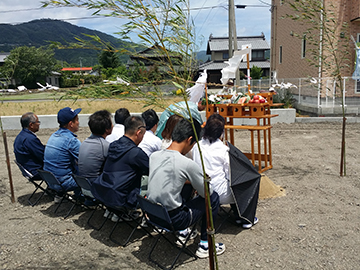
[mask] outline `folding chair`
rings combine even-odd
[[[54,211],[55,214],[64,200],[66,200],[73,204],[72,205],[70,209],[64,218],[65,219],[68,217],[74,208],[78,203],[77,201],[72,198],[69,194],[62,186],[58,179],[51,172],[43,170],[38,169],[38,172],[41,178],[46,182],[48,186],[48,190],[51,190],[54,194],[63,197]],[[57,186],[61,189],[60,190],[56,190],[52,187]]]
[[[148,257],[150,261],[154,263],[161,268],[169,270],[173,268],[176,262],[180,256],[182,252],[188,253],[188,255],[197,259],[197,256],[191,250],[186,247],[186,245],[190,237],[187,238],[184,242],[178,237],[177,232],[174,228],[171,219],[167,210],[164,206],[158,203],[154,203],[138,194],[138,201],[141,208],[148,223],[152,225],[158,234],[159,235],[155,238]],[[168,268],[161,264],[157,261],[152,258],[152,254],[155,248],[161,237],[163,237],[166,241],[179,250],[175,258],[172,262],[170,267]],[[199,220],[196,220],[191,226],[191,231],[189,235],[190,236],[193,232]],[[175,237],[175,241],[171,241],[167,236],[166,238],[166,233],[171,233]],[[176,243],[180,243],[182,247],[178,247]]]
[[[14,161],[15,163],[18,167],[22,173],[23,176],[31,183],[35,186],[35,189],[28,199],[28,203],[32,206],[35,206],[40,200],[47,191],[47,189],[42,187],[43,182],[44,182],[43,180],[33,179],[34,176],[27,170],[18,162],[15,159]],[[38,190],[39,189],[42,191],[39,197],[33,203],[31,200],[32,198]]]
[[[113,242],[124,247],[129,243],[132,237],[136,231],[139,227],[143,230],[150,236],[152,236],[150,232],[143,226],[141,221],[142,217],[143,216],[134,217],[131,215],[129,209],[125,207],[121,208],[114,208],[106,206],[106,207],[110,213],[111,214],[116,214],[119,218],[118,220],[113,227],[109,235],[109,239]],[[127,224],[127,225],[131,230],[131,231],[126,239],[123,243],[120,242],[113,236],[116,228],[120,222]]]
[[[218,215],[221,219],[220,218],[220,223],[217,227],[216,230],[216,232],[217,234],[220,230],[223,224],[228,221],[229,222],[230,222],[231,216],[232,209],[230,208],[229,210],[225,209],[224,205],[220,205],[218,213]],[[235,220],[234,222],[231,222],[232,224],[236,224]]]
[[[87,224],[92,228],[96,230],[100,230],[104,225],[109,217],[107,217],[100,226],[101,227],[96,227],[90,223],[90,221],[98,208],[105,210],[106,208],[100,201],[96,200],[91,192],[91,185],[87,178],[79,175],[72,174],[76,183],[81,189],[81,191],[85,199],[92,200],[94,201],[96,205],[88,219]]]
[[[131,238],[139,226],[148,234],[151,236],[150,232],[145,228],[141,224],[140,217],[136,218],[129,214],[129,209],[124,207],[122,208],[116,208],[106,206],[104,203],[94,197],[91,192],[91,185],[88,180],[84,177],[73,174],[73,176],[76,182],[81,189],[83,194],[85,198],[91,199],[95,199],[98,207],[94,209],[89,218],[87,222],[90,227],[96,230],[100,230],[104,226],[106,222],[111,216],[113,214],[117,215],[119,218],[112,228],[109,235],[109,239],[115,243],[124,247],[129,243]],[[114,233],[116,228],[120,222],[124,222],[132,229],[130,233],[126,239],[123,243],[119,242],[114,236]],[[104,210],[108,209],[109,213],[100,226],[101,227],[95,227],[90,221],[99,207]]]

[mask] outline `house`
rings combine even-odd
[[[68,67],[66,68],[62,68],[61,71],[69,71],[73,73],[73,74],[77,74],[90,75],[93,73],[93,68],[91,67]]]
[[[138,65],[144,66],[147,71],[151,70],[156,66],[161,73],[167,73],[168,69],[165,64],[170,62],[169,61],[168,57],[164,52],[157,44],[153,46],[145,49],[134,54],[130,55],[130,58],[127,63],[127,68],[131,69]],[[180,65],[182,57],[180,55],[170,51],[168,51],[171,61],[177,71],[181,70],[181,65]]]
[[[221,70],[225,67],[229,65],[223,62],[229,60],[229,41],[228,37],[214,37],[210,35],[207,47],[207,55],[211,55],[211,61],[207,62],[203,64],[199,67],[199,71],[207,70],[208,76],[208,82],[213,83],[220,84],[221,74]],[[266,77],[270,75],[270,62],[268,58],[270,47],[268,43],[265,38],[263,33],[259,36],[242,36],[237,37],[237,48],[241,49],[242,45],[251,44],[251,53],[252,57],[250,63],[250,69],[254,66],[260,67],[263,71],[263,76]],[[247,72],[247,62],[240,62],[239,70],[246,74]]]
[[[11,85],[15,86],[16,84],[16,80],[13,78],[10,79],[10,80],[1,74],[0,75],[0,88],[8,88],[10,84]],[[5,58],[10,55],[10,52],[0,52],[0,66],[3,66],[5,62]]]
[[[45,81],[51,85],[59,87],[59,79],[61,75],[59,72],[52,71],[50,75],[46,77],[45,76]],[[21,81],[17,80],[14,78],[12,78],[9,80],[5,78],[1,78],[2,77],[0,73],[0,88],[1,87],[7,87],[10,85],[14,85],[21,83]],[[1,52],[0,55],[0,66],[3,66],[5,62],[5,58],[10,55],[10,52]]]
[[[9,52],[5,52],[4,54],[4,52],[0,52],[0,66],[3,66],[5,62],[5,58],[11,54]]]
[[[321,78],[325,78],[329,76],[329,70],[320,69],[314,65],[310,65],[308,60],[310,56],[307,49],[310,45],[307,43],[305,32],[310,26],[284,17],[288,14],[294,14],[293,10],[289,5],[287,0],[272,0],[271,35],[271,70],[272,74],[276,74],[277,80],[287,80],[290,78],[304,78],[308,77]],[[360,0],[321,0],[326,10],[332,5],[335,9],[335,14],[339,27],[337,30],[340,40],[346,34],[348,39],[352,35],[360,43]],[[354,70],[355,48],[351,40],[349,40],[350,46],[349,67],[343,70],[342,77],[350,77],[347,81],[348,86],[353,85],[347,88],[347,96],[360,92],[360,81],[350,81],[351,76]],[[348,33],[341,32],[340,27],[344,21],[349,24]],[[319,38],[319,55],[320,53],[321,43]],[[318,29],[318,38],[320,35],[320,29]],[[334,48],[336,49],[343,50],[343,48]],[[316,63],[321,66],[321,62]]]
[[[289,82],[298,86],[289,90],[293,96],[295,102],[294,105],[297,110],[316,115],[339,115],[343,114],[342,107],[344,103],[345,114],[350,115],[358,115],[360,112],[360,80],[356,80],[352,79],[356,59],[355,50],[355,45],[350,38],[352,35],[356,41],[360,43],[360,0],[323,0],[319,1],[323,6],[326,13],[334,15],[329,15],[328,19],[334,16],[337,26],[335,30],[336,38],[331,40],[335,41],[335,51],[344,51],[343,45],[347,45],[348,54],[343,60],[341,73],[343,80],[341,83],[344,89],[343,96],[339,93],[339,86],[331,75],[331,66],[325,66],[320,57],[316,62],[312,61],[313,66],[308,60],[314,58],[310,56],[309,48],[319,50],[319,55],[328,56],[330,45],[322,42],[321,37],[322,29],[318,27],[312,30],[313,36],[319,40],[315,46],[310,44],[306,31],[313,25],[291,20],[285,16],[296,14],[289,4],[292,0],[272,0],[271,32],[271,73],[280,82]],[[343,23],[349,24],[347,29],[342,28]],[[324,18],[319,14],[319,19]]]
[[[53,71],[52,70],[51,75],[50,75],[45,78],[45,81],[50,85],[58,87],[60,86],[60,82],[58,81],[60,81],[61,73]]]

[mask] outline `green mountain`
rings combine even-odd
[[[211,57],[211,55],[207,55],[206,52],[206,50],[201,51],[197,52],[197,60],[204,63],[205,62],[210,61]]]
[[[49,45],[52,42],[58,42],[64,45],[76,42],[75,36],[76,37],[86,40],[90,40],[90,38],[84,35],[95,35],[105,42],[109,42],[113,47],[118,49],[126,47],[130,44],[105,33],[83,27],[76,26],[72,24],[59,20],[45,19],[41,19],[15,25],[7,24],[0,24],[0,51],[4,52],[8,52],[12,49],[19,46],[34,46],[36,47]],[[66,61],[67,63],[79,66],[81,61],[83,66],[92,66],[98,63],[98,58],[99,50],[81,49],[55,49],[55,59],[62,61]],[[126,55],[119,55],[121,62],[126,63],[128,56]]]

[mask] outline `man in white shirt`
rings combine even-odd
[[[148,110],[142,113],[142,117],[145,121],[146,125],[146,132],[141,143],[140,142],[139,146],[149,157],[153,152],[161,150],[161,147],[162,143],[161,139],[154,134],[157,128],[159,120],[159,118],[155,111],[152,109],[148,109]]]
[[[117,140],[124,135],[124,123],[127,117],[128,118],[130,115],[128,109],[124,108],[119,108],[115,113],[114,119],[115,121],[115,126],[114,126],[111,134],[106,137],[106,141],[107,141],[110,143],[116,140]]]

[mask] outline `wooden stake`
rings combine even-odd
[[[247,75],[248,79],[247,77],[248,83],[248,94],[250,95],[251,86],[250,81],[250,67],[249,58],[249,54],[247,54]]]
[[[7,141],[6,132],[3,132],[3,137],[5,150],[7,166],[8,171],[9,179],[11,194],[11,202],[14,203],[15,203],[15,198],[13,184],[11,170],[9,155],[8,147],[7,145]]]

